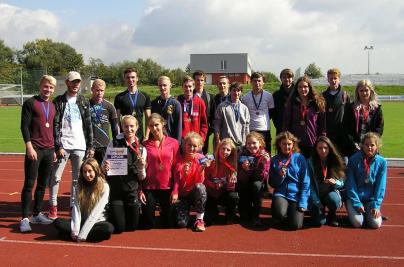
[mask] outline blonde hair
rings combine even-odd
[[[138,128],[139,126],[137,119],[134,116],[130,115],[124,115],[121,120],[121,126],[123,129],[124,123],[127,120],[131,120],[135,122],[135,127]]]
[[[222,146],[226,145],[230,145],[231,149],[231,153],[228,158],[227,160],[233,167],[237,172],[237,149],[232,139],[228,138],[223,138],[217,147],[214,155],[215,157],[215,171],[216,175],[219,171],[219,169],[223,167],[219,162],[220,159],[219,152]]]
[[[56,87],[57,83],[56,79],[53,76],[49,75],[43,75],[40,80],[40,83],[38,84],[42,85],[44,82],[48,82],[55,87]]]
[[[332,68],[328,70],[327,73],[327,79],[330,75],[334,74],[337,75],[338,79],[339,78],[341,77],[341,73],[339,69],[337,68]]]
[[[369,88],[370,92],[370,100],[369,105],[371,110],[372,110],[378,107],[378,100],[377,95],[375,91],[374,87],[371,81],[366,79],[362,80],[360,80],[357,84],[355,92],[355,96],[354,103],[355,106],[359,106],[360,105],[359,90],[362,87]]]
[[[93,158],[88,158],[81,164],[80,171],[78,181],[77,199],[81,211],[89,215],[95,206],[98,202],[104,189],[105,179],[104,175],[97,161]],[[83,174],[83,170],[86,165],[90,166],[93,170],[95,174],[94,181],[89,182],[85,179]]]
[[[184,138],[184,146],[186,146],[186,144],[190,141],[192,140],[190,139],[194,139],[198,142],[198,146],[201,147],[202,147],[203,143],[203,138],[197,133],[192,131],[188,133]]]
[[[278,154],[281,153],[281,147],[280,145],[281,141],[285,139],[293,142],[293,152],[298,152],[300,151],[298,145],[298,144],[300,140],[294,135],[290,132],[289,131],[285,131],[280,133],[276,136],[274,147]]]
[[[163,76],[165,75],[161,76],[158,78],[158,85],[161,81],[165,80],[169,81],[171,85],[171,79],[167,76]]]
[[[104,80],[100,79],[95,79],[97,80],[94,80],[91,87],[92,89],[96,86],[100,87],[104,89],[106,88],[106,84]]]

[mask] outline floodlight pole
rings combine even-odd
[[[375,48],[371,45],[367,46],[364,47],[365,52],[367,49],[368,63],[368,70],[367,74],[370,75],[370,50],[372,50]]]

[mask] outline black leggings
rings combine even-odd
[[[112,224],[106,221],[102,221],[94,224],[87,237],[86,241],[93,242],[99,242],[101,241],[110,239],[111,235],[114,230],[114,228]],[[57,218],[54,222],[54,226],[59,232],[61,239],[66,240],[70,240],[71,238],[71,220],[61,218]]]
[[[224,205],[225,207],[225,215],[226,221],[229,220],[233,220],[235,216],[236,207],[238,202],[239,197],[237,192],[232,192],[226,191],[221,194],[218,198],[213,197],[208,195],[206,205],[206,210],[205,208],[206,213],[205,215],[206,221],[211,221],[212,223],[216,221],[218,217],[219,214],[218,209],[218,205]]]
[[[272,200],[271,211],[273,220],[278,223],[287,223],[288,227],[292,230],[296,230],[302,228],[304,216],[304,212],[299,211],[298,208],[297,203],[289,200],[283,197],[278,196],[274,196]]]
[[[240,219],[243,221],[254,220],[259,218],[261,208],[262,204],[263,190],[263,185],[262,181],[255,181],[241,184],[237,184],[237,189],[239,197],[239,209]]]
[[[142,206],[142,220],[144,228],[150,229],[155,227],[155,215],[156,205],[158,201],[160,208],[160,215],[164,227],[169,228],[170,226],[170,219],[172,215],[172,207],[170,202],[171,190],[143,190],[146,198],[146,204]]]
[[[37,185],[35,191],[34,197],[34,201],[33,214],[37,215],[41,210],[43,200],[47,183],[52,171],[54,149],[34,149],[37,153],[37,160],[31,160],[25,155],[24,167],[25,175],[24,185],[22,191],[21,197],[22,213],[22,217],[25,218],[29,216],[32,199],[32,190],[37,178]]]
[[[123,197],[119,199],[114,198],[110,199],[109,206],[109,221],[114,225],[115,229],[115,233],[121,233],[125,231],[133,231],[137,229],[139,221],[140,213],[140,203],[138,197],[137,191],[135,192],[125,192]]]

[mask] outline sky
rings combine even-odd
[[[91,58],[100,58],[106,65],[126,60],[135,61],[139,58],[149,58],[168,68],[185,68],[190,61],[190,54],[199,53],[248,53],[254,70],[269,71],[278,75],[283,68],[304,69],[311,63],[315,63],[325,74],[329,68],[337,67],[345,74],[360,74],[367,73],[369,52],[371,73],[404,73],[404,1],[400,0],[335,1],[313,0],[253,0],[245,1],[223,0],[136,0],[106,1],[0,0],[0,37],[6,45],[15,49],[22,49],[25,43],[38,39],[49,38],[54,41],[67,43],[83,55],[86,62]],[[364,50],[365,46],[373,46],[374,50]]]

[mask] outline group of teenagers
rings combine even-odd
[[[123,73],[127,89],[116,95],[113,104],[104,99],[106,83],[98,78],[91,86],[91,99],[86,99],[80,92],[81,75],[74,71],[69,72],[66,81],[67,91],[51,100],[57,83],[54,77],[45,74],[40,81],[38,95],[24,101],[21,118],[21,130],[26,147],[24,166],[25,178],[21,196],[22,218],[20,225],[20,232],[32,232],[30,224],[54,224],[62,238],[77,241],[99,241],[109,239],[111,234],[157,227],[174,228],[190,227],[198,232],[205,231],[205,226],[217,223],[231,224],[239,222],[258,227],[264,226],[260,217],[264,192],[269,191],[272,196],[271,210],[273,225],[294,230],[302,228],[305,211],[310,211],[312,226],[326,225],[338,226],[337,210],[345,204],[351,224],[356,227],[380,228],[382,223],[381,206],[385,194],[387,167],[386,161],[379,153],[384,122],[381,107],[378,103],[375,89],[369,80],[358,81],[353,102],[340,85],[340,70],[331,68],[327,73],[329,87],[319,95],[306,75],[294,81],[293,70],[282,69],[280,88],[273,95],[264,89],[264,76],[257,71],[251,74],[252,90],[243,95],[243,85],[237,82],[229,83],[228,77],[222,76],[217,80],[218,94],[213,96],[204,89],[206,75],[201,70],[183,78],[183,94],[176,97],[171,95],[171,82],[169,77],[161,76],[158,80],[160,95],[151,101],[147,93],[139,91],[137,84],[139,78],[136,69],[128,68]],[[70,219],[58,217],[58,192],[65,165],[70,158],[72,169],[72,178],[70,200]],[[114,174],[108,148],[121,148],[127,151],[127,169],[121,174]],[[41,212],[45,189],[49,185],[49,210],[47,214]],[[276,128],[276,138],[273,145],[275,152],[271,153],[270,119]],[[209,137],[213,133],[213,155],[208,155]],[[31,219],[32,191],[37,180]],[[224,218],[219,215],[219,205],[224,207]],[[155,215],[158,206],[160,222]]]

